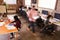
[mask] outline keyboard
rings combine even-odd
[[[53,21],[56,22],[60,22],[60,20],[55,18],[53,18]]]

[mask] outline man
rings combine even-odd
[[[38,14],[38,13],[35,8],[34,6],[33,6],[29,13],[29,17],[28,15],[30,23],[29,28],[32,27],[33,34],[34,32],[35,34],[35,27],[34,23],[35,25],[35,20],[39,17]]]

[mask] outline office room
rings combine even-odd
[[[60,0],[0,0],[0,40],[60,40]]]

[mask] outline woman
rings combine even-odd
[[[21,22],[16,15],[15,17],[14,15],[14,21],[11,23],[14,23],[14,25],[18,30],[18,32],[20,27],[21,29]],[[12,38],[14,38],[13,32],[12,34],[11,32]]]
[[[20,28],[21,28],[21,22],[16,15],[15,17],[14,15],[14,21],[11,23],[14,23],[14,27],[15,25],[17,29]]]
[[[46,23],[47,25],[50,21],[49,20],[54,17],[52,15],[48,15],[47,18]]]

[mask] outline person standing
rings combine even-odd
[[[35,33],[35,22],[38,17],[38,13],[35,8],[34,6],[33,6],[29,13],[29,19],[30,23],[29,28],[32,27],[32,32]]]

